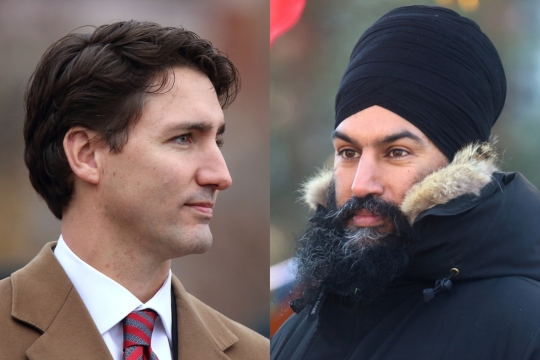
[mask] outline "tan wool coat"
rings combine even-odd
[[[82,300],[54,255],[52,250],[56,243],[48,243],[28,265],[0,282],[0,360],[13,360],[26,359],[35,360],[92,359],[99,360],[112,359],[107,347]],[[179,360],[262,360],[269,359],[269,343],[268,339],[233,321],[204,304],[186,292],[179,280],[173,274],[172,287],[176,300],[178,319],[178,336]]]

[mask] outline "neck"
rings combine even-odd
[[[117,229],[107,220],[91,211],[82,212],[75,208],[70,208],[63,216],[61,229],[63,238],[71,250],[86,263],[123,286],[141,301],[145,303],[153,297],[162,286],[168,275],[171,263],[170,259],[162,259],[155,256],[155,252],[150,251],[147,247],[141,245],[145,242],[123,229]]]

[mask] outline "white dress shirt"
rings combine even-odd
[[[131,312],[135,310],[152,309],[159,315],[154,327],[151,340],[151,346],[154,352],[160,360],[171,360],[172,319],[171,304],[171,270],[161,289],[145,304],[138,300],[134,295],[121,285],[84,262],[68,247],[61,235],[55,249],[54,254],[67,274],[82,299],[102,336],[114,360],[123,360],[123,333],[122,320]]]

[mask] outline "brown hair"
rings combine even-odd
[[[92,34],[71,33],[55,43],[45,52],[29,82],[25,95],[26,113],[24,129],[25,147],[24,159],[29,171],[32,185],[43,198],[55,216],[61,220],[63,209],[69,204],[73,190],[72,172],[63,148],[63,140],[70,127],[79,126],[96,131],[113,152],[119,153],[128,139],[129,127],[135,125],[142,114],[144,95],[164,90],[173,66],[187,66],[202,72],[209,78],[214,87],[222,108],[227,107],[234,99],[240,86],[237,70],[227,56],[213,47],[211,43],[195,34],[180,27],[163,27],[158,24],[131,20],[97,27]]]

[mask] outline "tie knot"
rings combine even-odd
[[[124,349],[133,346],[150,346],[152,333],[154,328],[155,321],[158,316],[153,310],[142,310],[140,311],[132,311],[123,321],[124,343],[123,345]]]

